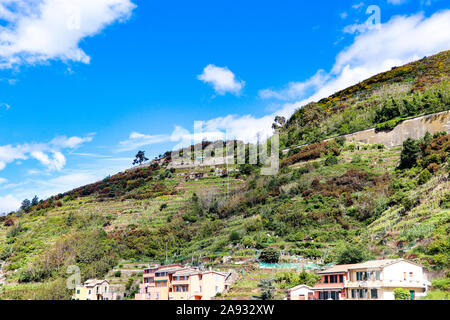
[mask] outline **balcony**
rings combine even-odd
[[[380,280],[358,281],[348,281],[345,287],[352,288],[375,288],[388,287],[395,288],[399,287],[406,288],[423,288],[426,286],[426,282],[423,280],[391,280]]]
[[[181,280],[176,280],[172,279],[172,285],[189,285],[190,280],[189,279]]]

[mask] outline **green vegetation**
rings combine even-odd
[[[434,56],[423,59],[375,76],[337,93],[316,103],[311,103],[300,109],[289,119],[281,131],[281,148],[318,142],[323,139],[351,133],[371,128],[381,131],[392,130],[402,121],[411,117],[448,110],[450,104],[449,83],[450,66],[449,61],[450,51],[446,51]]]
[[[394,290],[394,294],[395,300],[411,300],[411,297],[409,291],[405,289],[401,288],[397,288],[395,289]]]
[[[403,257],[420,263],[430,270],[449,273],[450,219],[449,167],[450,137],[447,133],[429,134],[418,140],[408,139],[402,146],[395,148],[351,142],[339,137],[325,141],[321,139],[371,127],[406,117],[448,109],[448,51],[377,76],[302,109],[286,122],[280,117],[275,125],[281,130],[281,147],[291,147],[281,159],[280,172],[273,176],[261,176],[259,165],[229,165],[229,173],[224,166],[192,168],[188,169],[167,167],[171,155],[167,153],[157,161],[122,172],[98,182],[43,200],[25,201],[20,210],[0,219],[0,254],[6,279],[1,299],[70,299],[72,293],[64,287],[67,268],[72,265],[80,266],[82,280],[106,277],[123,286],[129,299],[135,294],[139,277],[135,269],[142,269],[142,264],[171,263],[203,264],[223,270],[234,269],[240,276],[230,292],[222,295],[224,299],[247,299],[251,297],[283,299],[286,289],[302,283],[313,285],[318,279],[314,273],[285,270],[278,271],[259,269],[259,262],[298,263],[299,259],[319,265],[330,263],[353,263],[375,258]],[[448,282],[447,278],[433,283],[435,295],[448,293]],[[191,178],[194,169],[200,178]],[[420,66],[427,67],[426,76]]]

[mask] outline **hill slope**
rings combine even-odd
[[[348,132],[363,129],[394,120],[394,124],[410,116],[449,109],[449,51],[377,76],[298,111],[282,129],[282,147],[312,142],[309,146],[293,150],[281,159],[282,170],[275,176],[261,176],[257,165],[232,166],[228,176],[210,167],[195,168],[198,177],[191,178],[189,169],[167,169],[167,161],[156,162],[147,167],[132,169],[87,186],[54,197],[0,219],[0,260],[4,260],[3,271],[5,278],[0,298],[11,299],[68,299],[72,295],[65,287],[67,266],[74,265],[80,266],[82,279],[104,277],[124,260],[142,262],[203,262],[216,268],[239,270],[243,267],[251,273],[240,279],[227,298],[248,298],[255,293],[255,279],[271,276],[261,271],[253,272],[259,249],[270,247],[284,251],[283,261],[296,261],[298,256],[315,263],[343,262],[369,258],[401,256],[416,260],[439,274],[449,273],[449,257],[450,199],[448,155],[450,151],[450,135],[444,133],[405,143],[403,147],[387,149],[380,145],[354,144],[340,139],[313,143],[341,133],[347,123]]]

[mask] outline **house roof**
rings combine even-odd
[[[221,276],[226,277],[227,275],[228,274],[216,271],[210,270],[212,271],[202,271],[192,268],[187,268],[178,271],[173,274],[173,276],[189,276],[198,274],[205,275],[203,274],[213,273],[217,274]]]
[[[313,289],[313,288],[307,285],[303,284],[302,284],[300,285],[299,285],[288,290],[290,292],[304,288],[305,288],[312,291]]]
[[[319,274],[337,273],[341,273],[348,272],[349,270],[362,269],[383,268],[396,263],[404,261],[405,262],[420,266],[420,265],[414,262],[403,259],[382,259],[380,260],[372,260],[361,263],[353,264],[337,265],[327,269],[317,272]]]
[[[374,268],[383,268],[396,263],[404,261],[405,262],[421,266],[413,262],[403,259],[384,259],[382,260],[372,260],[361,263],[356,264],[350,267],[349,269],[360,269],[369,268],[367,269]]]
[[[333,273],[344,273],[348,271],[351,266],[354,266],[354,264],[345,264],[343,265],[336,265],[330,268],[317,272],[318,274]]]
[[[86,281],[85,280],[84,286],[87,287],[95,287],[95,286],[103,284],[105,282],[109,284],[109,282],[110,281],[106,280],[90,279]]]

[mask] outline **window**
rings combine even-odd
[[[376,280],[381,280],[381,271],[376,271]]]
[[[324,283],[328,283],[329,281],[328,280],[328,276],[325,276],[324,279]]]
[[[368,278],[368,273],[366,272],[356,272],[356,275],[357,281],[366,281]]]
[[[217,285],[215,288],[215,292],[218,293],[219,292],[219,288]]]
[[[343,275],[339,275],[339,282],[341,283],[345,282],[343,280]]]
[[[371,298],[374,299],[378,299],[378,290],[376,289],[371,289]]]
[[[107,293],[108,289],[108,287],[105,287],[105,288],[104,292]]]
[[[356,289],[352,289],[352,298],[355,299],[357,298],[357,290]]]
[[[80,294],[80,290],[77,290],[77,294]]]
[[[362,299],[366,299],[367,297],[367,289],[358,289],[359,293],[359,297]]]

